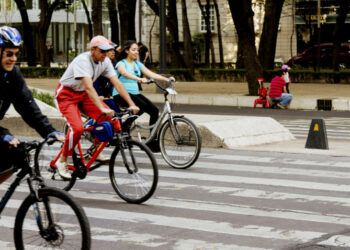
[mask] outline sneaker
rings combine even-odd
[[[287,108],[282,105],[278,103],[277,106],[281,109],[285,109]]]
[[[150,150],[154,153],[158,153],[162,151],[160,149],[159,142],[156,140],[154,140],[146,144]]]
[[[95,160],[100,161],[98,162],[106,163],[108,164],[110,160],[110,157],[109,157],[105,155],[101,152],[97,157]]]
[[[62,179],[67,180],[71,179],[71,175],[68,168],[67,162],[63,162],[57,161],[56,163],[56,167],[58,171],[58,172]]]

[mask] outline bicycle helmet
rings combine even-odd
[[[1,26],[0,29],[0,46],[3,47],[16,48],[20,47],[22,43],[22,39],[20,34],[18,30],[15,28],[14,28],[7,26]]]

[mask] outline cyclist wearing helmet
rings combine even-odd
[[[42,114],[24,80],[19,68],[15,66],[22,41],[21,36],[17,29],[3,25],[0,29],[0,93],[0,119],[1,121],[12,103],[16,110],[27,124],[33,128],[43,137],[55,137],[59,140],[64,140],[64,137],[62,133],[56,131],[52,126],[46,116]],[[0,157],[1,161],[0,168],[0,173],[13,165],[20,167],[24,159],[24,152],[18,147],[19,143],[18,139],[11,134],[8,129],[0,126]],[[10,176],[12,173],[0,176],[0,183]]]

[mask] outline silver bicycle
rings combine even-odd
[[[189,119],[182,115],[172,115],[171,106],[167,95],[177,95],[173,81],[169,81],[169,87],[165,88],[163,87],[152,79],[148,79],[148,83],[155,83],[158,88],[163,92],[165,101],[163,109],[156,123],[150,126],[146,126],[135,120],[130,130],[131,136],[136,137],[139,141],[147,144],[153,140],[158,140],[162,156],[169,165],[175,168],[185,169],[193,165],[199,157],[201,149],[201,136],[195,124]]]

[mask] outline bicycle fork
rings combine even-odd
[[[137,173],[138,171],[138,170],[135,157],[133,153],[132,147],[129,145],[125,137],[121,136],[119,136],[119,142],[120,140],[119,146],[120,150],[124,165],[126,167],[129,174]],[[124,150],[128,150],[129,152],[129,153],[133,167],[133,169],[130,168],[129,162]]]

